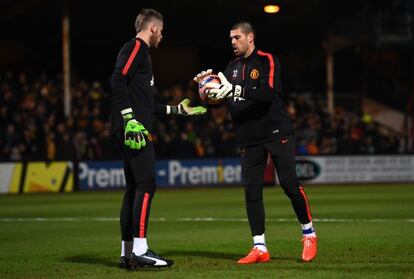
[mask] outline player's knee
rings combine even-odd
[[[289,198],[293,198],[300,195],[299,186],[299,185],[297,182],[293,181],[280,181],[281,183],[281,185],[285,193]]]
[[[252,185],[248,184],[250,185],[245,185],[245,196],[246,202],[255,202],[261,200],[262,200],[263,196],[262,186],[260,185]]]
[[[139,184],[139,189],[144,192],[151,194],[151,195],[154,194],[154,193],[156,189],[155,179],[150,179],[143,181],[140,183]]]

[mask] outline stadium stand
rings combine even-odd
[[[72,114],[68,119],[63,116],[63,95],[61,85],[61,77],[52,77],[45,74],[38,76],[22,72],[18,73],[6,72],[0,78],[1,93],[0,98],[0,161],[36,160],[66,160],[77,159],[82,160],[117,159],[118,154],[110,133],[109,114],[109,104],[110,92],[100,81],[89,82],[78,78],[72,84]],[[347,110],[338,106],[333,117],[326,113],[319,94],[305,93],[292,93],[287,101],[287,107],[295,126],[298,155],[371,154],[396,154],[404,152],[397,132],[375,123],[369,115],[363,115],[357,111]],[[215,109],[211,109],[207,116],[185,120],[179,117],[158,119],[155,125],[154,141],[159,158],[232,157],[238,154],[231,123],[226,106]],[[175,85],[159,91],[157,97],[160,103],[175,104],[185,96],[198,103],[199,99],[195,92],[194,84],[189,82],[182,85]]]

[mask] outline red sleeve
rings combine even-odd
[[[263,66],[264,72],[260,79],[260,87],[256,88],[245,88],[243,97],[250,100],[268,102],[272,101],[275,95],[281,93],[281,74],[279,61],[276,57],[269,53],[258,51],[258,55],[264,57]]]
[[[127,86],[130,80],[132,79],[135,72],[141,62],[143,58],[144,52],[141,47],[141,43],[138,39],[128,42],[123,46],[118,55],[116,62],[115,68],[111,78],[112,96],[115,106],[118,111],[131,107],[131,104],[128,95],[128,88]]]
[[[141,46],[141,42],[139,40],[135,40],[135,41],[134,45],[130,47],[123,53],[122,54],[120,58],[120,67],[123,63],[122,71],[122,75],[125,76],[129,75],[130,76],[134,73],[140,60],[138,54]]]

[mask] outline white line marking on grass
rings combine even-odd
[[[83,221],[92,222],[118,222],[120,218],[112,217],[82,218],[74,217],[66,217],[46,218],[40,217],[38,218],[0,218],[0,222],[85,222]],[[325,218],[315,218],[312,222],[323,223],[386,223],[393,222],[414,223],[414,219],[347,219]],[[248,222],[247,218],[225,218],[203,217],[188,217],[186,218],[173,218],[169,219],[165,218],[150,218],[150,221],[159,222],[171,221],[174,222]],[[266,219],[266,222],[297,222],[297,219],[293,218],[278,218],[274,219]]]
[[[414,219],[347,219],[325,218],[319,219],[315,218],[311,221],[315,222],[326,223],[326,222],[341,223],[352,223],[357,222],[361,223],[370,222],[374,223],[393,222],[405,222],[414,223]],[[247,218],[203,218],[197,217],[195,218],[177,218],[176,221],[193,222],[248,222]],[[293,218],[279,218],[275,219],[266,219],[266,222],[297,222],[297,219]]]

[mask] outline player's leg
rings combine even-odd
[[[147,237],[146,239],[147,233],[148,223],[152,201],[153,197],[155,193],[155,179],[153,178],[138,182],[138,187],[135,194],[134,203],[133,217],[134,221],[133,225],[134,237],[134,243],[133,252],[137,255],[144,254],[148,250]]]
[[[267,153],[261,145],[248,147],[241,148],[241,158],[242,178],[245,189],[245,202],[246,210],[253,239],[253,247],[248,255],[237,262],[241,264],[248,264],[260,262],[265,262],[269,260],[270,256],[265,244],[265,212],[263,202],[263,184],[265,164],[266,164]]]
[[[302,186],[298,180],[296,175],[295,146],[294,137],[290,135],[265,145],[266,149],[270,152],[277,171],[279,180],[282,187],[287,196],[290,198],[293,208],[301,225],[303,234],[304,249],[302,255],[303,261],[310,261],[316,256],[317,250],[317,240],[312,221],[312,217],[307,196]]]
[[[123,166],[125,179],[126,183],[125,188],[120,214],[121,243],[121,256],[119,264],[121,268],[130,268],[129,261],[132,253],[133,243],[133,209],[135,194],[136,186],[134,177],[130,168],[128,160],[124,148],[123,137],[124,137],[121,131],[118,131],[115,138],[119,146],[119,150],[123,156]]]
[[[129,260],[131,256],[133,247],[133,212],[135,196],[136,186],[134,178],[131,170],[127,160],[124,160],[124,172],[126,183],[122,204],[120,215],[121,235],[121,254],[120,267],[125,268],[129,268]]]
[[[133,219],[133,249],[130,264],[133,266],[143,266],[158,267],[169,266],[174,263],[170,260],[165,259],[150,250],[147,243],[147,233],[148,223],[152,201],[156,189],[155,178],[155,155],[154,148],[151,142],[147,140],[147,146],[139,151],[124,149],[126,153],[129,167],[130,167],[136,189],[134,195],[133,209],[132,213]]]

